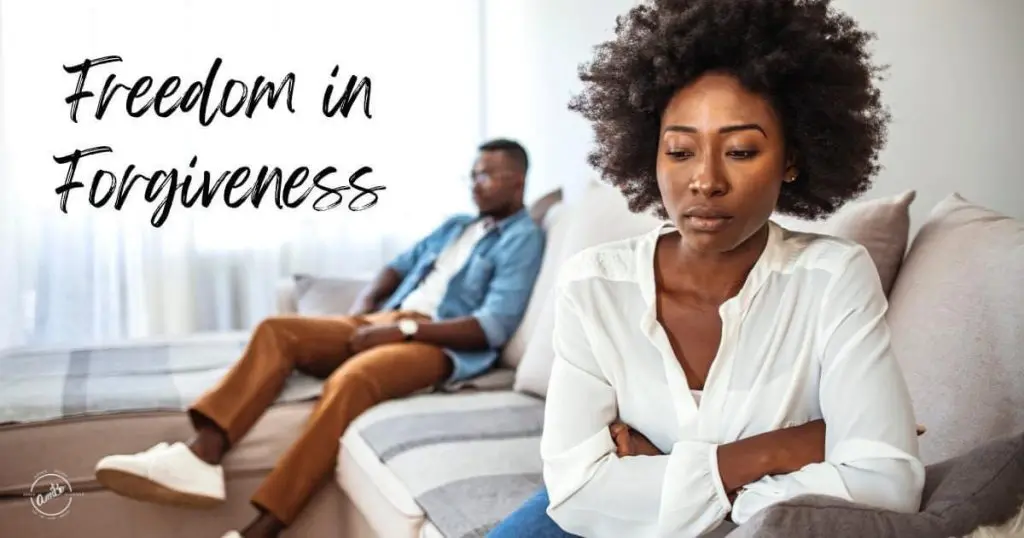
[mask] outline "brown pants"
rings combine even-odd
[[[230,447],[238,442],[279,395],[287,378],[295,370],[326,379],[323,390],[302,433],[267,477],[252,499],[254,505],[270,513],[286,524],[291,524],[307,502],[335,468],[341,437],[351,422],[370,407],[385,400],[405,396],[445,380],[453,370],[450,360],[439,347],[416,342],[388,344],[372,348],[350,357],[346,350],[349,340],[357,328],[364,325],[393,323],[403,317],[416,317],[420,315],[398,312],[387,312],[355,317],[320,318],[298,317],[273,317],[259,324],[240,360],[218,384],[189,408],[189,415],[197,428],[203,417],[218,425],[226,434]]]

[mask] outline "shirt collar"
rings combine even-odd
[[[485,231],[489,231],[496,228],[499,233],[502,233],[505,231],[512,225],[524,218],[529,218],[528,209],[525,206],[515,213],[503,219],[499,220],[494,219],[488,216],[480,216],[475,220],[483,222]]]
[[[748,276],[743,286],[734,298],[730,299],[726,304],[738,301],[745,310],[753,296],[761,287],[769,274],[786,261],[783,247],[785,231],[775,221],[768,220],[768,238],[764,249]],[[654,256],[658,239],[663,235],[676,231],[677,227],[671,222],[663,222],[644,237],[636,251],[636,267],[641,294],[646,304],[654,310],[656,303],[656,288],[654,276]]]

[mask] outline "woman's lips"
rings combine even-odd
[[[712,232],[720,230],[728,225],[729,221],[731,221],[731,217],[707,217],[694,215],[692,216],[686,216],[685,218],[691,228],[699,231]]]

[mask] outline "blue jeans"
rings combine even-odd
[[[547,490],[543,488],[506,518],[488,534],[486,538],[580,538],[564,531],[547,515],[546,511],[549,501]]]

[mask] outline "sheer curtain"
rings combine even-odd
[[[386,261],[452,212],[471,210],[465,178],[480,139],[480,77],[479,16],[477,0],[445,0],[427,3],[400,0],[296,2],[183,2],[174,6],[123,1],[3,1],[0,11],[0,180],[3,184],[0,248],[0,347],[29,344],[59,345],[248,328],[273,311],[275,282],[295,272],[368,279]],[[210,93],[210,106],[219,102],[228,79],[243,81],[252,93],[258,76],[279,86],[288,73],[294,73],[293,114],[286,109],[286,92],[271,110],[264,99],[251,115],[219,116],[208,127],[200,124],[198,107],[159,118],[152,109],[137,119],[126,114],[126,89],[116,91],[102,120],[94,116],[107,76],[129,87],[148,74],[154,82],[135,108],[152,98],[166,79],[178,75],[182,83],[163,107],[179,99],[193,81],[205,82],[215,58],[223,59]],[[281,168],[283,184],[299,166],[310,170],[299,193],[327,166],[337,170],[322,180],[329,188],[347,185],[350,176],[365,165],[373,170],[355,182],[366,188],[381,186],[374,207],[353,212],[373,198],[368,195],[353,203],[357,190],[342,191],[343,202],[331,210],[314,211],[314,203],[323,192],[315,188],[298,208],[276,208],[272,185],[260,207],[227,208],[222,190],[238,167],[250,168],[249,180],[229,197],[234,201],[253,185],[262,166]],[[151,221],[165,195],[146,200],[147,178],[132,185],[121,211],[111,207],[131,165],[129,176],[176,169],[180,177],[193,174],[192,193],[207,170],[215,181],[227,171],[229,177],[209,207],[183,207],[178,193],[164,222],[157,228]],[[370,119],[364,115],[362,94],[345,116],[326,117],[321,111],[325,87],[334,83],[332,103],[342,95],[351,75],[370,78]],[[77,77],[62,68],[113,54],[124,61],[92,67],[83,88],[96,94],[80,101],[75,124],[65,99],[76,91]],[[69,167],[53,159],[100,145],[112,150],[81,158],[74,178],[85,185],[69,192],[65,215],[56,190],[64,181]],[[89,192],[98,169],[112,171],[96,182],[98,199],[114,184],[116,192],[102,209],[89,205]],[[328,195],[317,206],[337,201]]]

